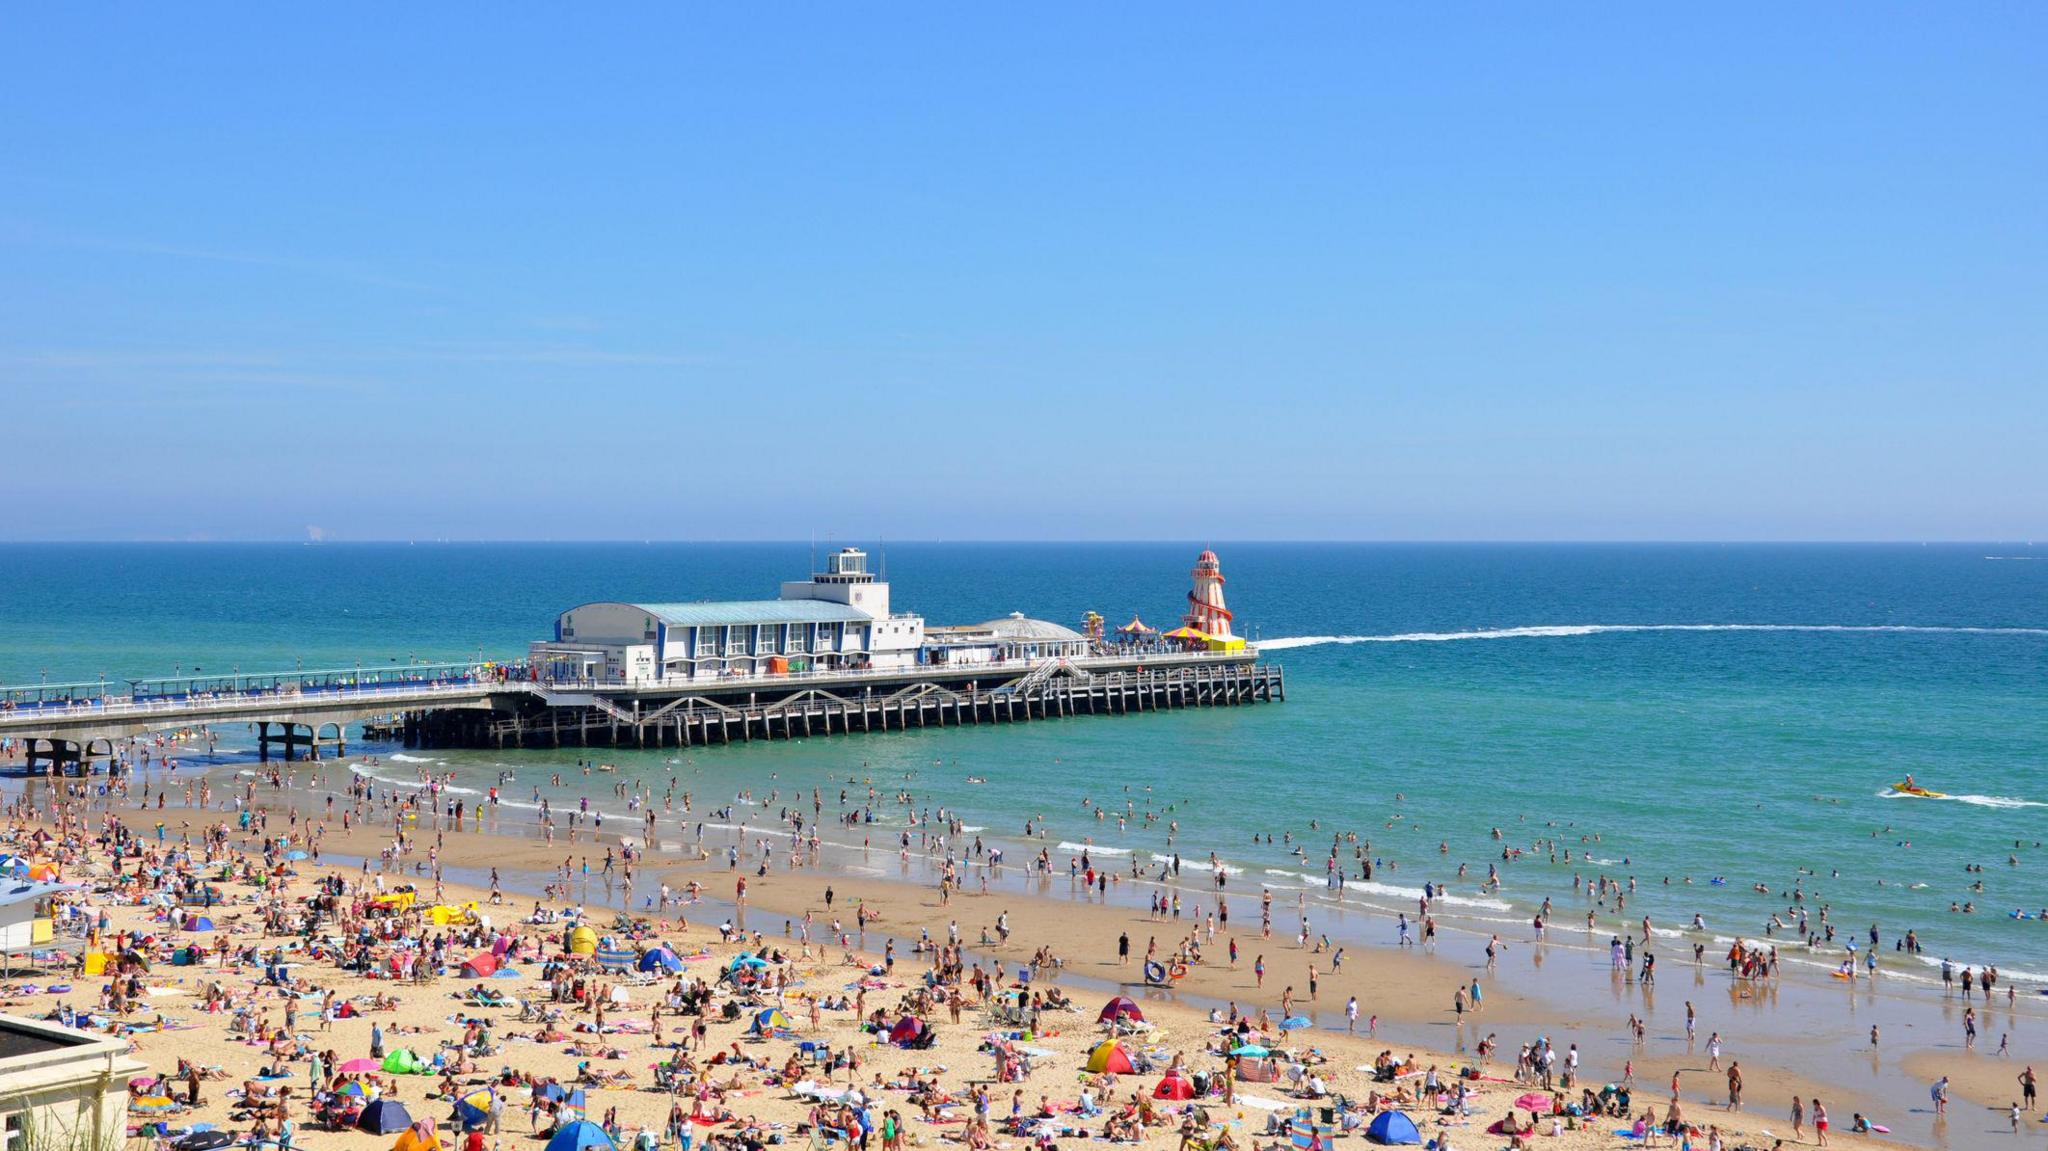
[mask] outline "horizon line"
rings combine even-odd
[[[1997,546],[2036,547],[2039,541],[2029,539],[1963,538],[1638,538],[1324,537],[1183,537],[1069,538],[1021,537],[926,537],[890,538],[888,544],[975,545],[1021,545],[1054,544],[1067,546],[1153,544],[1241,545],[1528,546]],[[814,542],[799,538],[739,537],[675,537],[653,538],[601,537],[560,539],[541,537],[472,537],[313,539],[294,537],[259,537],[204,539],[164,537],[141,537],[126,539],[0,539],[0,547],[49,546],[296,546],[305,547],[534,545],[555,546],[628,545],[644,546],[733,544],[809,546]]]

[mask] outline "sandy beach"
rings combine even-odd
[[[898,851],[873,849],[867,875],[783,848],[743,868],[711,843],[667,843],[604,874],[605,846],[475,830],[457,830],[428,804],[335,802],[347,765],[329,762],[289,789],[240,779],[252,815],[243,828],[231,776],[209,790],[213,811],[129,795],[71,802],[69,847],[45,847],[112,933],[151,934],[160,959],[179,945],[134,879],[111,889],[104,852],[81,843],[76,829],[120,821],[130,850],[154,866],[189,836],[191,857],[163,874],[260,866],[263,830],[276,850],[310,853],[269,886],[222,882],[214,936],[240,948],[201,967],[153,966],[124,1013],[109,1013],[97,980],[52,974],[8,988],[7,1011],[101,1010],[88,1025],[132,1031],[137,1056],[168,1077],[182,1058],[222,1073],[201,1088],[201,1104],[162,1117],[174,1130],[205,1122],[247,1131],[255,1119],[230,1093],[283,1057],[299,1145],[389,1146],[394,1136],[320,1129],[307,1106],[312,1061],[291,1051],[333,1052],[321,1070],[369,1054],[371,1023],[383,1023],[385,1053],[404,1045],[429,1060],[476,1018],[490,1025],[493,1047],[447,1076],[399,1076],[377,1086],[458,1143],[449,1095],[489,1084],[510,1109],[490,1145],[526,1132],[531,1084],[506,1080],[503,1069],[586,1088],[591,1119],[617,1108],[612,1134],[623,1145],[643,1129],[663,1137],[674,1098],[654,1087],[656,1019],[672,1043],[700,1018],[668,1013],[669,981],[634,978],[608,1021],[635,1020],[627,1033],[586,1034],[596,1018],[571,1000],[553,1038],[533,1042],[514,1002],[551,1001],[552,987],[535,979],[549,957],[590,986],[620,981],[563,952],[563,917],[578,905],[613,945],[636,952],[664,944],[684,959],[682,980],[714,982],[742,950],[780,949],[777,992],[745,998],[716,993],[695,1060],[736,1049],[758,1066],[705,1070],[725,1091],[679,1095],[685,1110],[729,1106],[740,1128],[806,1142],[816,1100],[792,1094],[782,1067],[804,1042],[859,1052],[860,1069],[798,1076],[873,1088],[883,1109],[901,1072],[936,1067],[939,1087],[965,1101],[981,1083],[995,1094],[989,1139],[1011,1147],[1083,1125],[1098,1139],[1108,1116],[1073,1116],[1087,1057],[1103,1037],[1094,1016],[1110,996],[1129,995],[1153,1028],[1129,1040],[1131,1050],[1220,1079],[1219,1030],[1234,1012],[1266,1023],[1282,1079],[1236,1087],[1282,1110],[1211,1097],[1203,1111],[1242,1146],[1289,1146],[1287,1133],[1266,1133],[1267,1113],[1290,1114],[1288,1067],[1359,1106],[1353,1125],[1366,1123],[1378,1097],[1405,1085],[1421,1135],[1461,1146],[1506,1146],[1511,1136],[1486,1131],[1539,1082],[1532,1067],[1517,1082],[1517,1052],[1547,1039],[1556,1052],[1551,1082],[1566,1105],[1625,1081],[1634,1113],[1666,1117],[1674,1092],[1700,1146],[1714,1127],[1728,1147],[1802,1141],[1790,1128],[1791,1099],[1824,1100],[1839,1139],[1860,1111],[1889,1118],[1882,1100],[1845,1087],[1828,1044],[1816,1044],[1811,1061],[1760,1058],[1733,1039],[1670,1037],[1667,1023],[1631,1044],[1602,1004],[1577,1014],[1495,983],[1497,973],[1459,948],[1323,946],[1319,932],[1304,946],[1290,909],[1275,907],[1273,935],[1263,937],[1252,892],[1231,893],[1236,919],[1211,929],[1208,907],[1190,899],[1179,917],[1124,903],[1123,880],[1094,897],[1062,873],[944,892]],[[1020,1082],[991,1084],[995,1058],[981,1047],[996,1027],[983,994],[964,981],[961,1023],[931,1009],[932,1047],[909,1052],[876,1040],[837,999],[897,1018],[942,955],[1003,985],[1062,988],[1077,1010],[1047,1012],[1027,1039],[1033,1072]],[[447,969],[418,984],[338,970],[331,950],[294,968],[298,999],[260,981],[271,948],[290,956],[343,925],[361,929],[360,907],[403,883],[419,888],[415,913],[386,918],[380,957],[426,937],[448,938]],[[1952,1116],[1921,1131],[1893,1130],[1889,1142],[1966,1147],[2004,1118],[1996,1081],[2013,1073],[1938,1051],[1907,1056],[1912,1074],[1954,1076]],[[512,946],[525,978],[487,981],[507,1006],[476,1008],[454,968],[475,950]],[[1104,1105],[1138,1092],[1161,1115],[1140,1142],[1180,1145],[1180,1103],[1151,1099],[1158,1068],[1092,1089]],[[1633,1121],[1606,1116],[1568,1123],[1537,1119],[1538,1140],[1562,1146],[1620,1145]],[[432,928],[416,918],[433,901],[437,867],[442,902],[475,905],[491,923]],[[339,889],[333,915],[291,934],[279,931],[323,879]],[[962,1123],[927,1123],[897,1099],[912,1144],[962,1137]],[[298,1017],[279,1048],[230,1030],[238,1014],[265,1033],[279,1029],[288,1003]],[[770,1005],[789,1015],[788,1038],[748,1037],[753,1017]],[[390,1009],[318,1021],[326,992]],[[1472,1094],[1448,1115],[1449,1093],[1412,1098],[1430,1068],[1446,1092],[1462,1082]],[[46,811],[16,813],[10,839],[57,827]],[[1014,1092],[1027,1121],[1041,1109],[1060,1116],[1048,1125],[1003,1126]],[[1675,993],[1703,998],[1705,972],[1669,972]],[[1412,1076],[1376,1083],[1372,1064],[1384,1055],[1401,1060]],[[1746,1107],[1729,1110],[1727,1067],[1739,1063]],[[1143,976],[1148,952],[1178,977],[1152,987]],[[1732,990],[1756,1012],[1776,991]],[[737,1019],[723,1019],[724,999],[744,998]],[[1276,1028],[1289,1011],[1305,1019],[1300,1029]],[[198,1009],[209,983],[221,1010]],[[1576,1083],[1564,1089],[1563,1068],[1577,1063]],[[406,842],[394,851],[393,810]]]

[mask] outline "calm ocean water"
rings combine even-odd
[[[1018,835],[1027,816],[1049,817],[1052,842],[1093,840],[1144,858],[1164,849],[1164,830],[1096,822],[1080,802],[1174,808],[1190,864],[1215,852],[1253,877],[1284,883],[1304,869],[1316,877],[1331,828],[1355,829],[1399,869],[1382,873],[1391,905],[1428,879],[1476,901],[1454,864],[1498,857],[1492,827],[1518,845],[1546,832],[1595,862],[1523,862],[1508,869],[1502,907],[1468,904],[1469,913],[1523,924],[1546,894],[1568,910],[1573,873],[1637,877],[1630,909],[1675,927],[1700,912],[1718,932],[1753,934],[1779,902],[1751,892],[1754,881],[1785,889],[1798,877],[1849,931],[1917,929],[1931,951],[2048,974],[2048,923],[2009,917],[2048,904],[2040,841],[2048,832],[2048,548],[1973,546],[1460,546],[1220,544],[1232,608],[1288,669],[1289,701],[1278,706],[698,750],[671,765],[668,752],[425,753],[484,783],[504,764],[529,783],[590,753],[646,778],[677,776],[704,801],[866,778],[957,810],[992,838]],[[0,547],[0,681],[161,675],[177,667],[251,671],[519,653],[561,607],[591,599],[761,598],[809,567],[808,545],[20,545]],[[1086,609],[1168,625],[1176,618],[1197,545],[905,544],[886,549],[897,604],[940,622],[969,622],[1017,611],[1074,624]],[[1888,800],[1879,791],[1909,772],[1953,801]],[[1290,832],[1310,847],[1306,866],[1251,835]]]

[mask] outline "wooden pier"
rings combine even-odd
[[[451,709],[407,712],[401,725],[407,745],[500,748],[582,746],[689,747],[935,727],[993,725],[1072,716],[1115,715],[1205,707],[1230,707],[1285,700],[1284,674],[1279,666],[1243,661],[1091,672],[1063,663],[990,687],[961,672],[948,679],[935,678],[929,669],[902,685],[864,684],[853,690],[794,686],[781,692],[757,680],[735,689],[707,683],[664,698],[643,691],[625,699],[594,691],[541,693],[513,712]]]

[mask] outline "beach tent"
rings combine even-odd
[[[769,966],[768,962],[749,953],[743,951],[740,955],[736,956],[730,965],[729,970],[736,972],[747,970],[764,970]]]
[[[521,971],[515,967],[508,965],[501,965],[493,971],[491,977],[498,979],[515,979],[523,977]]]
[[[416,1054],[409,1049],[401,1048],[388,1053],[380,1066],[384,1072],[392,1074],[428,1074],[430,1070],[426,1063]]]
[[[479,1088],[458,1096],[455,1101],[453,1119],[464,1130],[482,1127],[488,1122],[495,1096],[489,1088]]]
[[[410,1115],[399,1102],[389,1099],[381,1099],[365,1105],[355,1124],[359,1129],[372,1134],[388,1134],[410,1127],[412,1122]]]
[[[1085,1069],[1091,1073],[1100,1073],[1129,1074],[1134,1073],[1134,1065],[1120,1044],[1113,1040],[1109,1040],[1096,1047],[1087,1062]]]
[[[1368,1127],[1366,1136],[1369,1141],[1385,1145],[1419,1144],[1423,1141],[1412,1119],[1401,1111],[1386,1111],[1377,1116]]]
[[[533,1094],[540,1099],[550,1101],[560,1100],[565,1097],[567,1093],[560,1083],[550,1079],[533,1090]]]
[[[587,1117],[587,1101],[585,1092],[583,1088],[578,1087],[568,1092],[562,1103],[564,1113],[577,1120],[581,1120]]]
[[[926,1025],[922,1020],[906,1014],[896,1022],[889,1032],[889,1042],[899,1046],[907,1046],[916,1041],[927,1030]]]
[[[597,1124],[583,1119],[563,1126],[547,1142],[545,1151],[616,1151],[616,1145],[609,1135]]]
[[[1187,1076],[1177,1069],[1170,1069],[1155,1087],[1153,1097],[1157,1099],[1178,1101],[1193,1099],[1195,1095],[1193,1084]]]
[[[56,863],[41,863],[32,865],[28,869],[27,879],[39,881],[54,882],[59,881],[59,873]]]
[[[770,1008],[761,1011],[757,1014],[750,1029],[753,1034],[766,1035],[778,1029],[791,1029],[792,1023],[780,1009]]]
[[[498,968],[497,958],[488,952],[482,952],[463,962],[460,971],[461,977],[469,979],[479,979],[488,977],[494,974]]]
[[[658,971],[671,973],[680,972],[683,968],[682,960],[668,947],[654,947],[641,955],[636,966],[640,972],[649,973]]]
[[[1140,1008],[1128,997],[1118,996],[1109,1000],[1101,1010],[1098,1016],[1098,1022],[1108,1022],[1113,1020],[1142,1022],[1144,1018]]]
[[[637,958],[634,952],[600,947],[593,955],[594,962],[602,970],[623,972],[634,970]]]
[[[211,931],[215,929],[215,923],[207,916],[194,916],[185,920],[184,930],[195,932]]]
[[[434,1131],[424,1123],[417,1123],[401,1132],[390,1151],[440,1151],[443,1145]]]
[[[597,933],[587,926],[579,925],[569,930],[565,937],[567,950],[573,954],[586,955],[594,955],[597,950]]]

